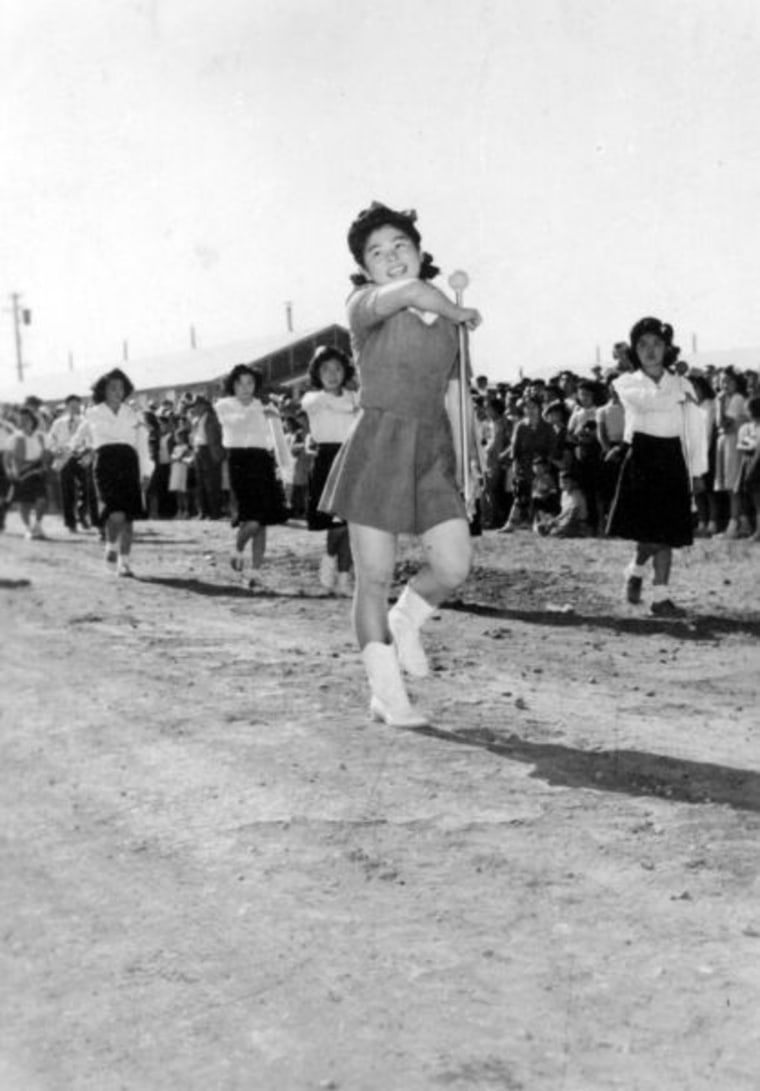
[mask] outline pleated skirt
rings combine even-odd
[[[452,519],[466,519],[465,507],[456,482],[456,459],[449,420],[444,411],[436,420],[427,420],[378,409],[364,409],[334,461],[318,506],[321,511],[337,515],[349,522],[369,526],[394,534],[422,534],[435,526]]]
[[[684,458],[680,439],[655,437],[640,433],[634,433],[631,445],[621,464],[620,471],[607,525],[607,535],[645,543],[659,544],[676,548],[691,545],[693,541],[693,525],[689,476]]]
[[[343,525],[345,521],[339,517],[319,510],[319,502],[333,464],[340,450],[342,445],[337,443],[323,443],[318,446],[309,480],[309,498],[307,515],[308,529],[315,531],[320,531]]]
[[[145,514],[140,479],[139,459],[136,450],[128,444],[109,444],[98,448],[95,452],[93,471],[100,518],[104,520],[113,513],[122,513],[130,520],[145,518]]]
[[[231,448],[228,459],[230,486],[237,504],[237,517],[235,522],[257,522],[262,525],[272,525],[286,522],[290,514],[286,504],[284,489],[276,471],[274,456],[265,448]]]

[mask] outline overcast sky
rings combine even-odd
[[[701,349],[760,344],[760,6],[753,0],[172,0],[5,0],[0,9],[0,293],[21,292],[34,324],[24,331],[28,378],[66,369],[70,351],[78,368],[119,362],[125,338],[132,358],[187,348],[191,323],[202,346],[285,331],[285,300],[292,300],[297,329],[342,320],[352,263],[344,241],[348,223],[371,199],[418,210],[423,239],[446,275],[460,267],[471,275],[467,300],[482,310],[485,325],[472,337],[473,365],[496,379],[555,366],[589,367],[645,313],[670,320],[685,351],[696,333]],[[12,321],[5,309],[0,315],[0,385],[14,380],[16,369]]]

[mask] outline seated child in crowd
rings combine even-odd
[[[539,534],[565,538],[588,537],[591,533],[588,518],[588,505],[577,478],[569,471],[565,471],[560,474],[561,497],[561,507],[558,515],[552,517],[543,516],[537,523],[536,528]]]

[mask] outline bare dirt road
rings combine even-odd
[[[434,720],[428,731],[398,731],[367,721],[365,684],[350,631],[348,602],[323,596],[315,580],[322,539],[296,527],[276,528],[271,537],[272,595],[251,595],[234,582],[226,565],[229,530],[220,523],[142,523],[134,557],[136,581],[108,578],[95,537],[70,538],[50,519],[52,541],[27,543],[13,517],[0,541],[2,917],[0,1088],[4,1091],[476,1091],[610,1091],[756,1091],[760,1084],[760,593],[760,545],[701,541],[677,566],[675,596],[691,611],[685,621],[657,623],[619,601],[624,543],[487,536],[479,542],[476,570],[459,596],[428,626],[435,676],[414,688]],[[416,560],[406,545],[398,576]]]

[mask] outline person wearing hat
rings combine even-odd
[[[694,388],[686,378],[674,374],[673,365],[680,351],[673,343],[673,327],[653,317],[644,317],[632,327],[630,341],[634,370],[612,381],[625,413],[624,439],[628,449],[623,457],[606,533],[636,542],[635,556],[626,570],[626,598],[631,605],[641,603],[643,582],[650,559],[654,568],[651,613],[659,617],[680,617],[685,612],[671,601],[669,586],[673,550],[693,543],[691,483],[707,470],[707,455],[705,437]]]

